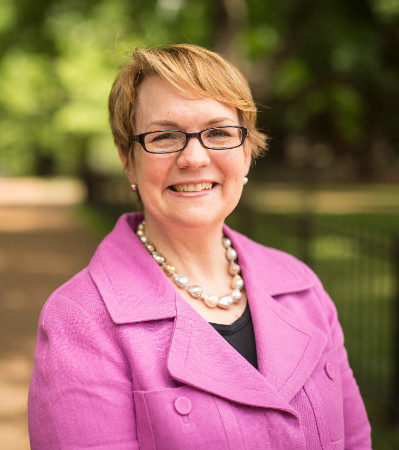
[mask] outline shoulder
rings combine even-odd
[[[305,315],[309,313],[315,317],[322,316],[331,322],[336,314],[335,307],[331,299],[325,290],[319,278],[310,267],[294,256],[283,251],[260,244],[235,231],[226,228],[226,233],[231,239],[239,257],[240,265],[245,279],[245,283],[253,292],[254,285],[259,296],[264,290],[278,303],[300,315]]]
[[[64,329],[69,326],[74,327],[80,323],[87,326],[89,322],[92,324],[96,323],[103,324],[109,321],[109,316],[103,303],[102,298],[89,273],[87,267],[69,280],[54,291],[47,300],[42,309],[40,317],[40,325],[43,329],[56,328]]]
[[[102,316],[107,312],[104,302],[105,293],[98,284],[93,277],[94,268],[98,266],[100,261],[102,270],[99,277],[103,281],[122,276],[122,271],[126,279],[130,274],[125,274],[123,270],[126,266],[132,266],[123,259],[130,254],[125,248],[133,249],[132,253],[134,253],[135,236],[131,229],[143,218],[140,214],[131,213],[122,215],[117,222],[113,230],[102,240],[94,254],[88,266],[82,270],[54,291],[47,301],[43,309],[42,314],[44,318],[52,313],[62,316],[68,313],[72,308],[76,308],[80,310],[82,314],[86,311],[91,316],[95,318],[100,315],[99,320],[103,320]]]

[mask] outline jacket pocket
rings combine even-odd
[[[134,395],[138,440],[141,449],[149,450],[158,449],[166,450],[215,449],[226,450],[230,448],[227,437],[227,432],[214,396],[205,392],[198,391],[188,386],[183,386],[176,388],[170,388],[153,391],[135,391]]]
[[[309,379],[304,386],[304,389],[313,409],[323,446],[328,446],[328,442],[337,442],[344,439],[344,421],[343,396],[340,369],[337,352],[333,350],[323,356]]]

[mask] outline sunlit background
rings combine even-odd
[[[249,80],[259,111],[259,126],[271,136],[269,154],[252,169],[240,208],[229,219],[229,223],[262,243],[284,249],[307,261],[314,268],[337,304],[346,337],[350,359],[367,404],[374,429],[375,448],[399,448],[399,339],[398,324],[399,312],[399,196],[399,0],[0,0],[0,448],[13,450],[28,449],[26,399],[40,309],[51,291],[87,264],[94,249],[119,214],[135,206],[114,147],[108,124],[107,100],[114,78],[135,47],[185,42],[206,46],[225,55],[239,65]]]

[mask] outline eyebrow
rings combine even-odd
[[[176,122],[167,120],[158,120],[156,121],[151,121],[148,125],[148,126],[155,125],[160,126],[171,127],[180,128],[178,124]],[[235,122],[232,118],[228,117],[218,117],[212,119],[207,122],[205,126],[212,126],[219,123],[226,121],[229,121],[235,123]]]

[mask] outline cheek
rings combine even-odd
[[[140,184],[144,183],[147,177],[148,168],[149,164],[146,164],[145,157],[145,155],[143,159],[143,156],[137,153],[135,156],[135,158],[131,168],[131,174],[134,175],[138,183]]]
[[[149,186],[162,186],[167,184],[167,178],[170,172],[173,163],[171,158],[165,158],[161,157],[154,158],[151,160],[144,158],[137,162],[136,167],[136,174],[138,182],[143,185]]]
[[[246,156],[244,152],[240,153],[232,154],[228,157],[224,159],[223,164],[225,173],[232,178],[241,179],[247,174],[248,168],[247,160]]]

